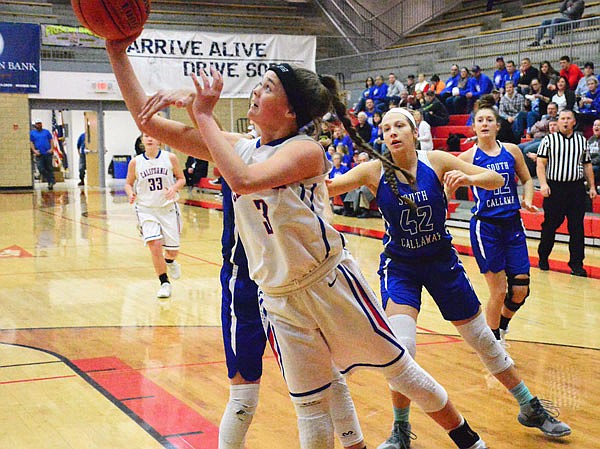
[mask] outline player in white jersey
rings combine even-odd
[[[161,285],[157,293],[158,298],[167,298],[171,296],[171,286],[169,278],[178,279],[181,274],[181,268],[176,259],[180,245],[181,219],[177,203],[179,190],[185,185],[185,178],[176,156],[172,153],[161,150],[159,142],[144,132],[142,140],[146,151],[130,161],[125,186],[125,190],[131,204],[135,203],[135,208],[138,220],[138,226],[145,243],[150,250],[154,268]]]
[[[254,91],[248,116],[262,131],[261,141],[253,141],[253,148],[239,135],[222,132],[212,116],[222,88],[222,79],[218,72],[212,71],[213,83],[202,73],[202,87],[195,77],[196,92],[192,107],[198,129],[155,116],[156,112],[173,102],[159,95],[147,100],[125,52],[132,39],[107,42],[108,54],[126,103],[142,130],[195,157],[213,160],[232,189],[237,226],[243,243],[249,253],[249,269],[262,292],[260,300],[265,313],[269,340],[273,345],[297,413],[301,449],[328,449],[333,447],[333,426],[330,414],[329,397],[332,378],[332,362],[344,374],[358,367],[381,368],[391,387],[407,395],[446,430],[459,449],[484,449],[485,445],[448,399],[446,391],[412,359],[395,337],[373,291],[367,284],[352,256],[345,250],[343,238],[322,216],[328,202],[324,179],[331,167],[325,157],[323,148],[315,141],[296,136],[301,127],[322,116],[334,107],[338,116],[345,115],[344,105],[340,102],[335,79],[329,76],[319,77],[314,72],[281,64],[270,67]],[[262,246],[255,241],[278,240]]]

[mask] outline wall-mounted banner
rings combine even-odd
[[[0,23],[0,93],[39,93],[40,65],[40,27],[36,24],[12,23]]]
[[[169,89],[192,88],[191,73],[198,74],[201,69],[217,68],[225,80],[222,98],[248,98],[252,89],[258,83],[271,64],[284,62],[315,70],[316,40],[314,36],[251,34],[228,34],[201,32],[191,32],[145,29],[141,35],[128,49],[127,53],[146,92],[153,93],[160,89]]]
[[[82,26],[66,26],[62,25],[42,24],[42,45],[61,46],[73,46],[91,48],[104,48],[105,46],[104,39],[94,34],[86,28]]]

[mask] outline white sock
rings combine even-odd
[[[259,390],[260,384],[241,384],[239,385],[231,385],[229,401],[221,419],[219,430],[219,449],[242,449],[244,445],[246,434],[251,423],[258,403]]]

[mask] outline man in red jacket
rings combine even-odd
[[[577,87],[579,80],[584,76],[580,68],[576,64],[572,64],[569,56],[566,55],[561,57],[559,61],[561,68],[559,75],[567,78],[569,82],[570,89],[574,91]]]

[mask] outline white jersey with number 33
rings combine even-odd
[[[165,196],[166,189],[173,186],[175,182],[174,177],[172,164],[167,151],[160,150],[155,158],[148,158],[144,152],[136,157],[136,183],[135,187],[136,197],[136,203],[142,206],[149,207],[163,207],[177,201],[178,197],[168,200]]]
[[[331,167],[323,150],[324,174],[292,184],[243,195],[232,194],[234,206],[236,226],[247,254],[251,278],[266,292],[273,291],[280,293],[297,289],[327,262],[339,259],[344,245],[343,238],[323,217],[325,209],[330,201],[324,181]],[[235,149],[247,164],[259,163],[268,159],[282,146],[293,140],[305,140],[316,143],[313,139],[304,135],[298,135],[284,141],[277,141],[262,146],[259,139],[248,140],[243,139],[236,144]]]

